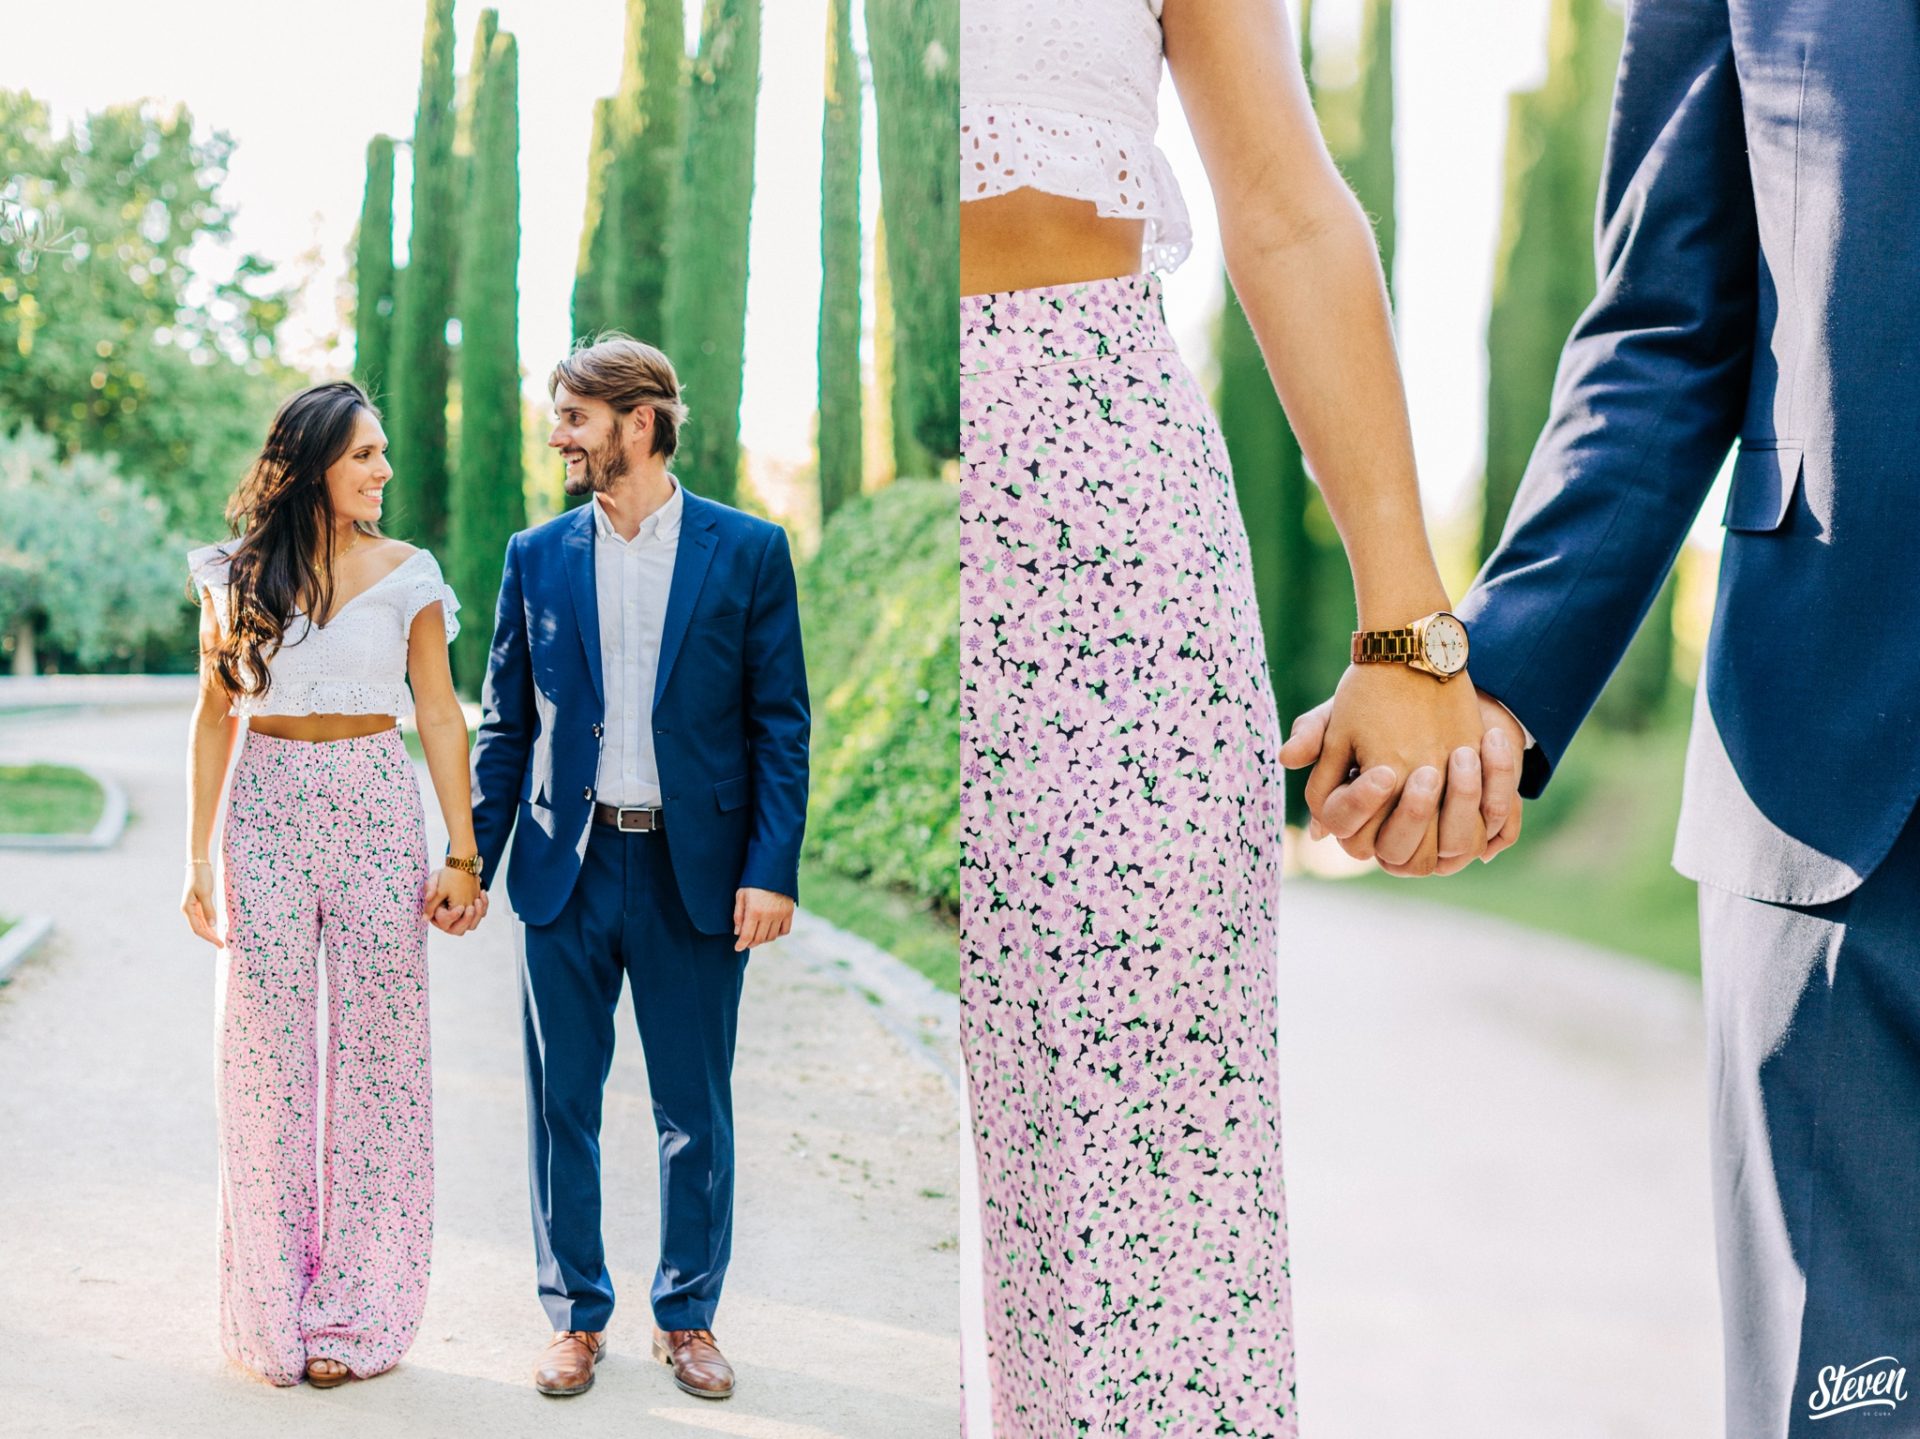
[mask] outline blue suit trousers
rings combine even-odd
[[[623,980],[628,980],[649,1078],[659,1142],[661,1253],[651,1293],[655,1321],[664,1329],[711,1328],[730,1254],[734,1177],[731,1071],[747,953],[733,951],[734,936],[702,934],[688,916],[669,861],[670,832],[626,833],[592,825],[580,877],[563,909],[550,923],[523,927],[522,969],[531,1192],[540,1299],[554,1330],[604,1330],[615,1305],[601,1234],[600,1132],[603,1091],[614,1053],[615,1017]]]

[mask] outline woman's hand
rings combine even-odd
[[[1475,688],[1463,673],[1446,683],[1400,665],[1349,666],[1335,692],[1324,743],[1305,790],[1309,810],[1319,819],[1329,795],[1357,772],[1364,778],[1354,789],[1375,794],[1382,803],[1366,822],[1342,840],[1343,849],[1357,858],[1375,858],[1386,871],[1407,877],[1457,869],[1486,849],[1486,828],[1479,811],[1480,749],[1484,728]],[[1469,803],[1449,807],[1456,819],[1442,832],[1439,801],[1448,790]]]
[[[188,864],[185,889],[180,907],[194,933],[216,947],[222,947],[223,941],[215,929],[214,920],[217,912],[214,893],[213,868],[209,861]]]
[[[478,877],[457,869],[441,866],[430,875],[426,891],[424,917],[449,933],[460,935],[477,925],[486,912],[485,900]]]

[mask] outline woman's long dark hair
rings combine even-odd
[[[324,624],[332,611],[335,517],[325,473],[348,449],[360,411],[379,415],[366,393],[353,383],[343,381],[314,386],[289,397],[277,410],[262,450],[226,506],[231,535],[244,537],[229,559],[227,626],[210,659],[216,676],[230,694],[264,697],[271,683],[267,663],[283,642],[289,619],[300,604],[314,623]],[[355,528],[371,536],[379,533],[372,522],[358,522]]]

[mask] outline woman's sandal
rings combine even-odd
[[[324,1389],[336,1387],[352,1377],[351,1372],[342,1361],[319,1358],[307,1360],[306,1371],[307,1382],[316,1389]],[[316,1372],[315,1364],[339,1364],[339,1371],[334,1373]]]

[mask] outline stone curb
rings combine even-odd
[[[961,1063],[958,1039],[958,1001],[893,954],[801,907],[796,910],[790,938],[802,941],[797,947],[801,960],[814,972],[842,984],[873,1003],[881,1023],[901,1039],[906,1049],[942,1077],[956,1096],[961,1090]]]
[[[0,983],[4,983],[13,973],[53,931],[53,921],[50,915],[30,915],[22,918],[0,938]]]

